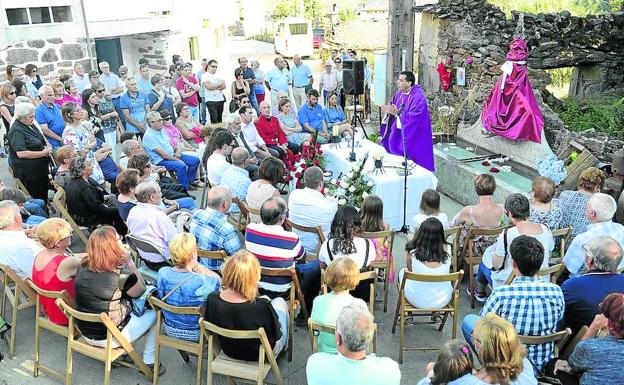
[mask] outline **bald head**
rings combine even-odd
[[[286,208],[287,208],[286,203],[281,197],[272,197],[264,202],[261,207],[260,212],[261,219],[263,224],[268,225],[280,225],[284,222],[285,218]]]
[[[232,164],[239,167],[244,168],[245,166],[245,162],[249,157],[249,153],[246,148],[242,147],[237,147],[232,151],[231,156]]]
[[[592,268],[591,264],[595,270],[606,272],[616,272],[622,260],[623,254],[622,248],[616,239],[610,236],[597,236],[591,240],[585,245],[586,255],[586,265],[590,271]]]
[[[261,114],[267,117],[269,117],[271,116],[270,105],[268,102],[269,101],[262,101],[259,107]]]
[[[227,186],[223,185],[219,185],[210,189],[207,194],[207,206],[212,209],[225,213],[228,212],[232,201],[232,198],[230,190]]]

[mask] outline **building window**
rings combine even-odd
[[[9,26],[36,24],[64,23],[73,21],[71,9],[71,6],[53,6],[51,7],[42,7],[16,8],[6,9],[6,13]]]

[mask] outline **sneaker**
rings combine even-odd
[[[487,299],[487,294],[488,293],[479,291],[478,288],[475,287],[473,292],[474,294],[475,300],[477,300],[479,302],[485,302]],[[471,295],[469,286],[468,288],[467,286],[467,294],[470,295]]]
[[[196,187],[204,187],[205,184],[200,180],[197,180],[193,182],[192,185]]]

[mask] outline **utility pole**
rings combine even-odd
[[[389,100],[396,90],[396,86],[395,82],[399,75],[404,70],[413,71],[414,43],[415,24],[414,19],[414,13],[412,12],[413,0],[389,0],[389,31],[388,46],[386,68],[386,95]],[[407,52],[403,56],[403,50]]]

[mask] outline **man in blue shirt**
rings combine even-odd
[[[251,105],[259,116],[260,113],[259,110],[259,106],[257,100],[255,92],[255,85],[261,83],[255,79],[255,75],[252,68],[248,67],[248,60],[244,57],[240,57],[238,61],[240,65],[240,69],[242,70],[243,78],[244,80],[248,80],[250,86],[250,90],[249,97]]]
[[[285,60],[281,57],[277,57],[274,61],[275,67],[267,73],[265,83],[271,94],[271,105],[276,107],[279,101],[278,94],[280,91],[288,93],[289,86],[292,85],[292,80],[290,72],[285,67]]]
[[[293,90],[294,102],[297,108],[300,108],[305,103],[306,97],[306,93],[311,89],[313,82],[312,73],[308,65],[302,63],[301,57],[298,53],[293,56],[294,65],[291,70]]]
[[[159,113],[151,110],[147,115],[148,128],[145,132],[143,139],[143,146],[154,164],[165,167],[169,171],[175,172],[179,183],[187,189],[193,190],[191,184],[195,187],[200,186],[200,182],[194,182],[196,177],[196,173],[199,166],[199,158],[187,155],[181,153],[179,149],[174,150],[171,145],[170,140],[166,132],[162,130],[163,124],[163,120]]]
[[[139,69],[141,75],[136,78],[138,91],[147,96],[153,88],[151,81],[150,73],[148,64],[142,64]]]
[[[39,88],[39,94],[42,102],[37,107],[35,111],[35,119],[39,124],[46,138],[54,149],[60,147],[62,143],[62,135],[66,125],[61,113],[61,109],[54,101],[55,97],[53,89],[49,86],[45,85]]]
[[[314,137],[316,137],[316,142],[320,144],[328,143],[330,137],[325,120],[325,114],[323,108],[318,103],[319,92],[312,88],[307,94],[307,101],[299,110],[298,116],[299,122],[306,131],[310,133]]]
[[[120,104],[120,108],[122,109],[126,122],[126,131],[142,135],[142,134],[146,126],[145,118],[147,113],[150,109],[149,100],[145,95],[138,91],[136,79],[131,78],[126,79],[126,88],[129,90],[121,97]]]
[[[239,198],[240,200],[245,201],[248,188],[252,181],[249,176],[249,172],[245,169],[248,165],[249,153],[247,149],[243,147],[235,147],[231,153],[231,159],[232,167],[228,167],[221,175],[220,183],[223,185],[228,186],[233,197]],[[240,211],[239,206],[233,203],[230,208],[230,213],[237,213]]]

